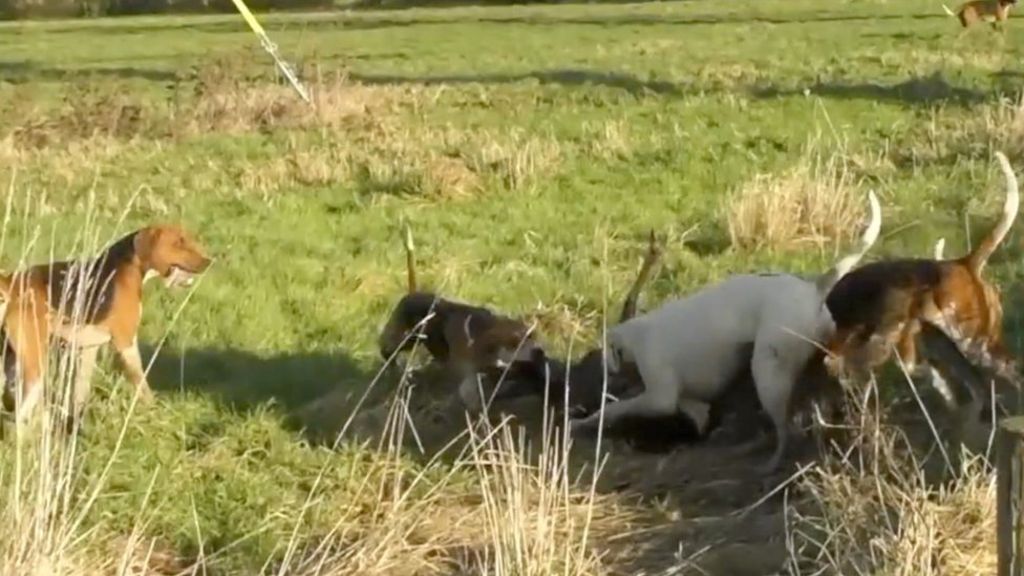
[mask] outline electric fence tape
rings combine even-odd
[[[305,102],[311,103],[311,99],[305,87],[298,78],[293,68],[280,56],[276,44],[274,44],[256,19],[243,0],[232,0],[234,4],[252,30],[258,37],[264,50],[272,57],[281,73],[284,75],[292,86],[299,94]]]

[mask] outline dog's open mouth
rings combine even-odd
[[[179,266],[171,266],[170,273],[166,276],[165,281],[167,286],[176,288],[185,287],[189,287],[193,285],[198,274]]]

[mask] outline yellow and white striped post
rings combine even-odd
[[[262,47],[270,54],[278,68],[287,79],[292,86],[299,94],[305,102],[311,103],[311,99],[305,87],[298,78],[295,72],[289,64],[282,58],[278,52],[277,46],[271,40],[243,0],[232,0],[234,4],[251,29],[257,36],[260,40]]]

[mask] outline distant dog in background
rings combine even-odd
[[[377,339],[381,356],[386,362],[399,353],[412,349],[418,342],[422,342],[434,360],[442,364],[448,376],[459,381],[459,395],[465,407],[472,412],[480,411],[484,404],[477,377],[490,369],[506,370],[515,360],[529,360],[537,347],[529,326],[519,320],[497,314],[485,308],[444,299],[430,292],[419,291],[417,287],[414,257],[414,248],[410,229],[406,225],[404,243],[406,250],[408,293],[399,300]]]
[[[993,28],[999,30],[1001,26],[1009,17],[1009,9],[1016,4],[1016,0],[971,0],[961,5],[955,13],[943,3],[943,8],[949,15],[957,18],[965,30],[979,22],[990,20]]]

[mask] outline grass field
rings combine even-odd
[[[0,24],[0,182],[9,187],[2,267],[84,252],[151,220],[182,221],[218,259],[180,313],[184,294],[148,287],[142,334],[147,356],[167,337],[149,375],[160,400],[129,413],[130,391],[114,372],[105,370],[82,437],[58,464],[11,448],[0,455],[5,486],[4,569],[11,574],[143,573],[147,554],[150,573],[413,574],[693,573],[717,549],[787,561],[786,535],[778,531],[741,543],[703,531],[687,501],[662,485],[638,496],[573,485],[559,449],[543,451],[541,471],[524,471],[512,432],[474,441],[475,450],[434,460],[385,440],[383,450],[344,441],[335,451],[313,440],[338,431],[380,367],[374,338],[390,306],[405,287],[399,222],[412,222],[423,281],[449,295],[537,320],[544,343],[563,353],[596,343],[606,306],[615,307],[635,271],[649,228],[669,237],[665,263],[646,300],[659,302],[737,272],[771,269],[810,273],[824,269],[859,230],[867,189],[877,190],[884,208],[883,238],[871,255],[925,255],[940,235],[952,255],[985,232],[1003,198],[992,151],[1001,149],[1024,171],[1024,116],[1017,110],[1024,70],[1024,36],[1012,20],[1004,37],[982,28],[963,37],[937,1],[701,0],[644,4],[428,9],[264,17],[264,25],[316,91],[318,106],[309,109],[275,80],[272,67],[239,17],[158,17]],[[991,541],[975,539],[991,525],[991,477],[973,468],[970,480],[933,503],[913,471],[896,488],[921,498],[920,526],[849,519],[886,534],[857,533],[856,543],[929,535],[928,547],[863,556],[852,540],[830,562],[875,574],[974,574],[950,554],[929,556],[935,548],[970,551],[981,565],[992,561]],[[1019,350],[1020,239],[1015,229],[987,272],[1004,288],[1010,341]],[[859,480],[824,474],[807,490],[814,495]],[[941,531],[952,523],[981,527],[967,536]],[[385,377],[374,397],[390,397],[395,384]],[[974,516],[951,523],[949,509]],[[66,484],[53,479],[53,468],[68,473]],[[771,501],[779,521],[782,496]]]

